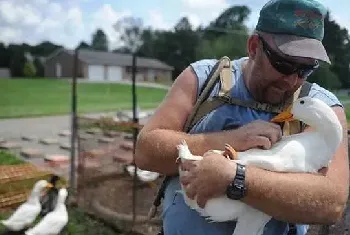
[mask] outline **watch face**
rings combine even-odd
[[[232,183],[227,189],[227,197],[234,200],[238,200],[244,197],[245,193],[245,189],[244,185],[235,183]]]
[[[236,180],[233,184],[233,185],[235,189],[240,191],[244,189],[244,186],[242,181],[237,182]]]

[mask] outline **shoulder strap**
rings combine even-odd
[[[270,105],[266,103],[261,103],[254,101],[246,100],[242,100],[226,95],[222,95],[224,96],[215,96],[211,98],[208,98],[199,108],[193,120],[193,123],[196,123],[203,117],[208,113],[214,110],[220,106],[224,104],[238,105],[241,106],[246,107],[257,110],[275,113],[279,113],[283,111],[283,107],[281,106],[276,106]]]
[[[307,81],[304,81],[302,85],[301,90],[299,94],[299,98],[303,97],[308,96],[309,93],[311,89],[312,85],[313,84]]]
[[[206,101],[214,87],[220,76],[221,84],[220,93],[225,94],[229,91],[233,83],[227,79],[229,75],[231,79],[231,60],[226,56],[224,56],[215,64],[201,90],[199,96],[195,105],[185,124],[184,129],[185,132],[189,132],[195,122],[198,111],[204,102]]]

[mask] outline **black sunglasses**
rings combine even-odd
[[[309,65],[301,64],[289,61],[279,55],[274,51],[271,48],[265,40],[259,35],[258,35],[260,40],[262,43],[263,50],[267,56],[272,66],[280,73],[286,75],[296,74],[301,78],[306,78],[314,72],[319,66],[319,64],[317,60],[316,60],[314,65]]]

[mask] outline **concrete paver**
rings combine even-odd
[[[28,118],[8,119],[0,120],[0,137],[7,141],[5,144],[13,142],[20,146],[20,148],[11,150],[13,152],[20,158],[27,162],[30,162],[39,166],[45,166],[44,158],[49,155],[63,155],[70,156],[70,151],[59,148],[59,144],[70,142],[70,136],[61,136],[58,134],[64,130],[70,130],[70,121],[71,119],[69,115],[63,115],[61,116]],[[53,172],[62,176],[68,179],[69,175],[69,165],[67,169],[57,168],[52,168]],[[39,142],[42,139],[56,139],[58,144],[51,145],[45,145]]]
[[[20,152],[23,157],[28,158],[41,158],[45,157],[44,153],[39,149],[35,149],[31,148],[25,149],[22,148],[21,152]]]
[[[10,148],[12,152],[16,153],[18,157],[25,161],[30,162],[38,166],[45,166],[47,162],[43,159],[53,156],[67,156],[69,160],[71,153],[70,147],[71,139],[71,115],[62,115],[60,116],[56,116],[36,117],[30,118],[0,119],[0,145]],[[52,170],[57,174],[69,178],[70,167],[66,158],[65,165],[60,164],[60,167],[52,168]],[[95,113],[84,115],[84,116],[96,118],[116,115],[116,113]],[[81,133],[80,134],[80,138],[85,139],[94,138],[94,134]],[[117,134],[111,132],[108,138],[103,138],[101,142],[108,142],[114,138]],[[21,155],[21,151],[30,149],[25,153],[32,153],[32,155],[37,157],[28,157],[28,154]],[[144,123],[147,119],[146,117],[139,122]],[[127,115],[131,116],[131,111],[126,111]],[[150,117],[144,113],[141,116]],[[42,157],[39,157],[39,153],[42,153]],[[46,145],[42,143],[40,143],[45,141]],[[77,152],[75,156],[79,156]],[[91,131],[95,134],[96,131]],[[146,111],[150,113],[153,111]],[[98,133],[101,134],[99,129]]]

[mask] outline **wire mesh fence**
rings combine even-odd
[[[141,171],[137,169],[137,176],[134,176],[135,171],[133,161],[133,134],[134,128],[142,128],[142,125],[137,125],[127,121],[122,122],[113,117],[106,117],[94,118],[78,117],[78,130],[77,134],[78,140],[77,202],[80,207],[121,230],[128,231],[139,232],[143,234],[156,234],[160,227],[160,216],[158,215],[150,221],[147,216],[162,179],[156,173],[148,172],[148,176],[153,176],[149,179],[140,178]]]

